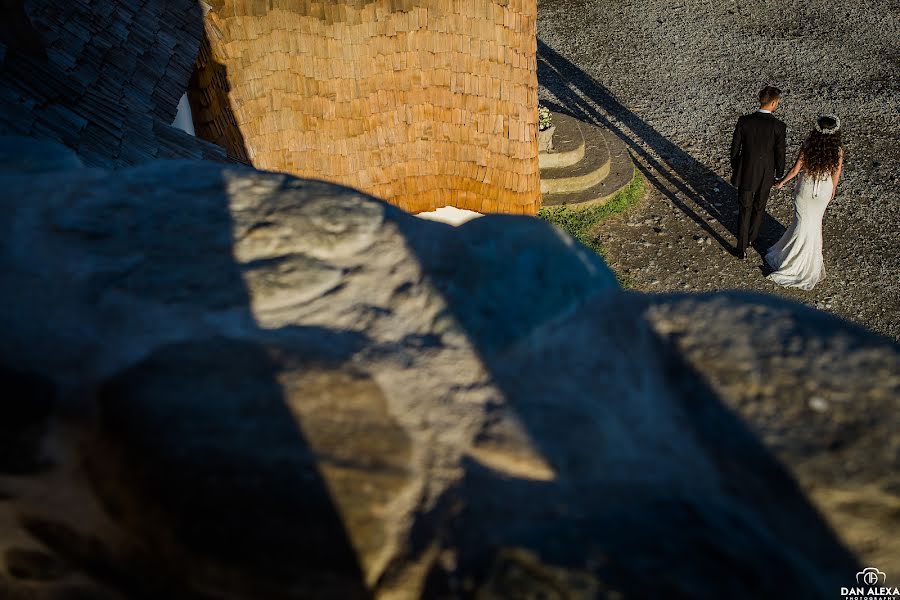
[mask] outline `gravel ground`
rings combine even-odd
[[[745,288],[777,294],[826,310],[895,339],[900,339],[900,246],[898,204],[900,185],[900,6],[899,0],[760,0],[752,3],[724,0],[545,0],[539,2],[538,47],[541,100],[555,109],[610,127],[625,140],[649,184],[646,200],[621,217],[603,223],[598,231],[610,265],[635,289],[649,291]],[[826,279],[810,292],[781,288],[763,278],[761,253],[755,251],[742,263],[731,254],[737,218],[736,194],[726,180],[730,177],[727,157],[733,125],[740,114],[754,110],[756,92],[767,83],[786,91],[777,115],[788,124],[788,164],[819,113],[834,112],[842,117],[847,160],[837,197],[826,213],[824,227]],[[779,238],[792,218],[790,190],[773,191],[758,250],[764,250]]]

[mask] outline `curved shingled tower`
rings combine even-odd
[[[232,157],[250,160],[256,167],[338,182],[375,194],[411,212],[427,211],[446,205],[483,212],[535,213],[540,205],[539,172],[537,151],[536,0],[211,0],[205,3],[206,37],[189,91],[197,135],[226,147]]]

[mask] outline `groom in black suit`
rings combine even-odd
[[[785,168],[786,125],[772,115],[781,100],[781,91],[775,87],[767,86],[759,92],[759,111],[740,117],[735,128],[731,148],[732,184],[737,188],[740,207],[736,253],[739,258],[745,258],[747,246],[753,243],[758,235],[771,187],[783,176]]]

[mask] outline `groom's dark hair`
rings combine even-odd
[[[759,93],[759,102],[761,106],[771,103],[773,101],[781,98],[781,91],[779,88],[772,86],[765,86]]]

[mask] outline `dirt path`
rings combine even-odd
[[[553,108],[612,128],[627,144],[649,183],[647,199],[623,216],[604,223],[598,232],[612,267],[634,288],[645,291],[702,291],[739,287],[777,294],[826,310],[900,340],[900,105],[897,19],[900,4],[896,0],[855,2],[772,0],[754,3],[696,0],[543,0],[539,6],[539,73],[542,101]],[[728,183],[727,151],[733,125],[739,115],[754,109],[755,91],[768,82],[786,91],[779,115],[789,126],[789,162],[817,113],[834,112],[842,116],[848,161],[838,195],[826,213],[824,226],[826,279],[810,292],[779,288],[762,277],[760,253],[752,252],[743,263],[731,255],[737,216],[736,197]],[[760,242],[761,250],[774,243],[789,224],[792,210],[789,190],[773,193]]]

